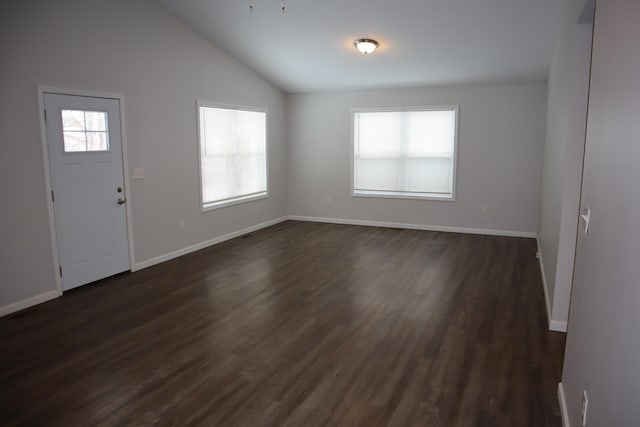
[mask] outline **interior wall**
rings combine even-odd
[[[640,329],[640,264],[637,259],[640,252],[640,200],[637,196],[640,171],[637,165],[640,154],[640,121],[637,116],[640,111],[640,46],[637,41],[640,2],[622,0],[596,1],[592,70],[582,197],[582,205],[592,210],[589,234],[579,233],[574,283],[572,294],[562,382],[570,426],[580,426],[582,394],[586,390],[589,400],[586,425],[616,427],[638,425],[638,407],[640,392],[640,341],[637,334]]]
[[[411,225],[421,227],[466,230],[534,236],[537,231],[545,115],[546,85],[497,85],[376,90],[348,92],[296,94],[288,97],[289,137],[289,213],[296,217],[308,217],[349,222],[379,222]],[[364,107],[408,106],[432,106],[437,105],[460,105],[456,202],[351,197],[351,108]],[[482,206],[487,206],[487,215],[482,214]]]
[[[45,188],[37,94],[37,85],[124,94],[129,167],[144,167],[145,179],[129,181],[135,260],[139,263],[223,235],[282,217],[286,214],[285,187],[285,96],[273,86],[149,1],[105,0],[13,0],[4,3],[0,21],[0,94],[0,141],[0,175],[4,184],[3,207],[0,213],[0,237],[3,243],[0,264],[3,276],[0,292],[0,310],[26,300],[38,303],[40,297],[56,293],[47,208],[48,198]],[[268,108],[269,175],[270,198],[204,213],[200,213],[197,156],[196,99]],[[184,220],[185,230],[180,232],[177,225],[178,220]]]
[[[592,28],[591,23],[579,24],[579,19],[585,7],[585,0],[572,0],[569,4],[558,40],[555,47],[549,74],[546,131],[542,180],[542,191],[538,232],[538,241],[545,280],[550,326],[553,330],[566,331],[572,280],[581,183],[589,83]]]

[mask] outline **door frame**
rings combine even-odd
[[[60,260],[59,256],[53,203],[51,195],[53,191],[52,187],[48,145],[44,107],[44,94],[54,94],[87,97],[113,99],[119,101],[120,129],[122,148],[122,160],[124,179],[124,193],[128,203],[125,203],[127,240],[128,241],[130,270],[133,271],[135,262],[130,202],[132,199],[129,186],[130,181],[127,154],[127,146],[124,97],[122,94],[44,86],[38,85],[37,92],[42,153],[45,184],[50,235],[50,244],[53,256],[52,263],[52,273],[55,279],[58,295],[63,295],[62,279],[59,273]]]

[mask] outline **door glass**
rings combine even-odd
[[[64,152],[75,152],[109,151],[107,120],[107,113],[98,111],[68,110],[61,110],[64,145]]]

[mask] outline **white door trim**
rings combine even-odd
[[[45,116],[44,111],[44,93],[101,98],[114,99],[119,101],[120,119],[120,130],[122,145],[122,156],[124,179],[124,190],[127,203],[125,204],[130,267],[132,270],[135,263],[130,202],[132,199],[129,186],[130,181],[128,164],[125,113],[124,96],[121,94],[43,86],[38,85],[37,92],[42,150],[43,167],[45,179],[47,205],[50,234],[50,244],[53,255],[52,271],[59,296],[63,294],[62,282],[59,272],[60,261],[59,257],[55,224],[53,203],[51,198],[52,190]]]

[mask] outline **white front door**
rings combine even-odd
[[[119,100],[114,99],[44,93],[44,101],[47,139],[57,242],[63,290],[68,290],[130,269],[129,252],[126,216]]]

